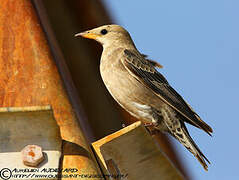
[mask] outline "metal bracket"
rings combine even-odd
[[[62,141],[59,128],[54,118],[53,112],[50,106],[35,106],[33,107],[14,107],[0,108],[0,171],[0,175],[8,176],[11,175],[11,179],[17,179],[14,175],[18,174],[25,175],[22,179],[39,179],[34,176],[28,175],[33,173],[41,175],[51,175],[51,178],[59,172],[50,172],[42,171],[42,169],[48,170],[50,168],[59,168],[61,153]],[[39,164],[36,168],[29,167],[23,164],[23,161],[21,151],[26,145],[36,145],[41,147],[43,151],[44,155],[44,161]],[[47,178],[40,178],[43,179],[49,179]],[[6,172],[2,172],[4,169]],[[6,169],[9,171],[7,173]],[[22,171],[25,169],[25,172]]]
[[[176,179],[174,180],[184,179],[180,172],[177,170],[165,155],[159,148],[156,144],[154,140],[149,133],[141,123],[140,121],[137,122],[114,133],[104,138],[92,143],[93,149],[95,150],[97,157],[100,162],[102,168],[107,179],[120,179],[135,180],[133,179],[142,180],[148,179],[153,180],[159,180],[157,179],[169,180]]]

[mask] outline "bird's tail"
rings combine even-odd
[[[190,151],[197,159],[206,171],[208,171],[208,167],[207,163],[210,164],[210,162],[204,155],[200,150],[199,148],[193,140],[189,134],[189,133],[184,123],[180,124],[182,125],[182,130],[183,132],[180,137],[176,135],[173,136],[177,139]]]

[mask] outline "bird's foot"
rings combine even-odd
[[[147,127],[145,128],[149,127],[153,127],[154,125],[154,123],[144,123],[144,127]]]
[[[144,123],[144,126],[150,134],[152,136],[156,134],[157,134],[157,131],[159,130],[155,129],[155,124],[153,123]]]

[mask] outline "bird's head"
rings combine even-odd
[[[117,45],[124,44],[132,44],[133,46],[133,42],[128,32],[122,27],[118,25],[105,25],[90,30],[75,34],[76,38],[77,36],[81,36],[85,38],[93,39],[99,42],[104,46],[111,46],[117,44]]]

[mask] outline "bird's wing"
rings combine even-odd
[[[163,66],[159,63],[153,60],[147,58],[148,56],[144,54],[140,54],[153,66],[159,68],[163,68]]]
[[[212,128],[203,121],[201,119],[193,110],[183,99],[169,84],[162,74],[161,74],[156,70],[152,64],[141,55],[136,52],[126,49],[125,48],[123,58],[121,59],[123,64],[130,73],[138,80],[150,89],[160,98],[167,104],[177,111],[182,115],[185,117],[184,120],[189,123],[197,127],[202,129],[210,135],[211,131],[212,133]]]

